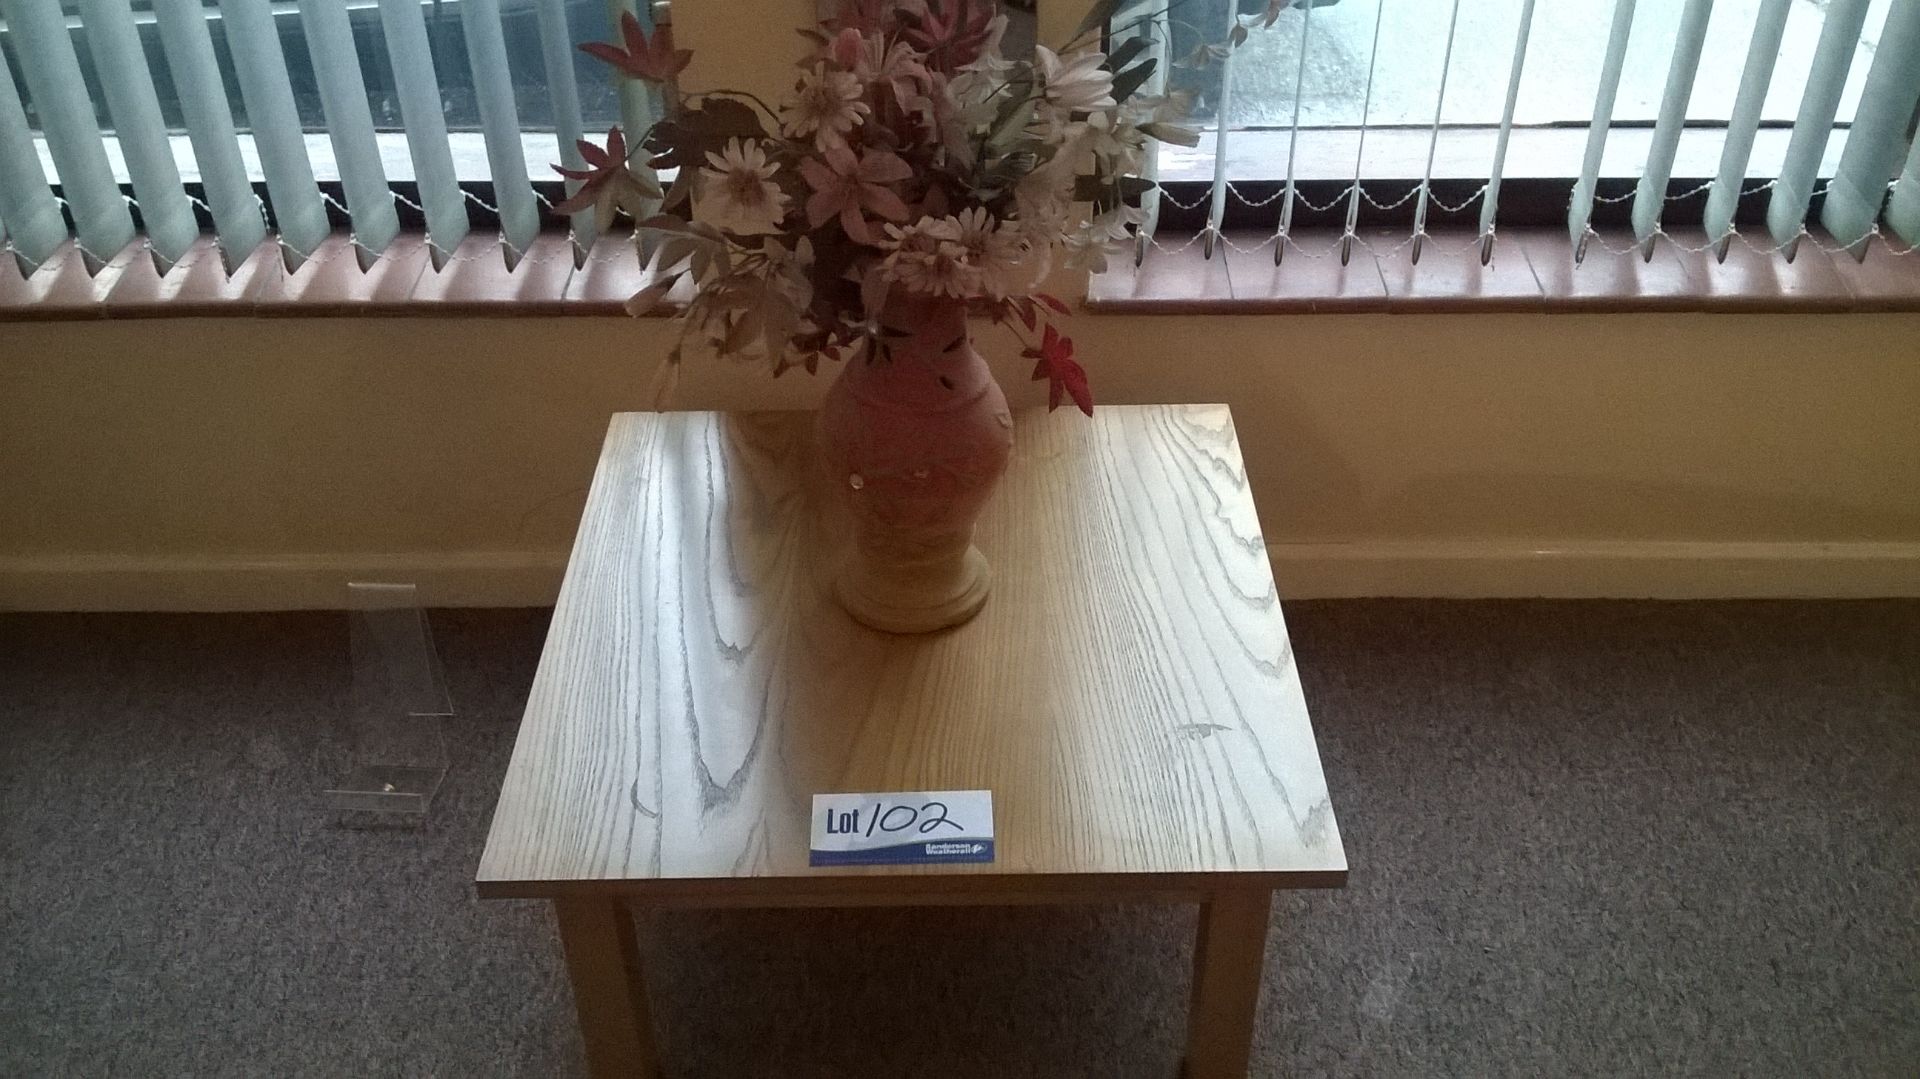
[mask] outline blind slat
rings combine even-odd
[[[1910,247],[1920,247],[1920,138],[1917,138],[1910,150],[1902,174],[1894,186],[1885,215],[1889,227]]]
[[[1206,229],[1203,238],[1203,256],[1210,259],[1213,255],[1223,222],[1228,194],[1227,152],[1229,139],[1229,121],[1232,96],[1233,64],[1237,50],[1233,50],[1221,59],[1221,84],[1217,100],[1215,157]],[[1222,0],[1229,27],[1237,16],[1236,0]]]
[[[510,270],[534,240],[540,226],[522,145],[499,9],[498,0],[462,0],[460,13],[474,81],[502,234],[506,242],[505,259]]]
[[[1153,184],[1141,194],[1142,219],[1136,230],[1135,266],[1141,265],[1158,227],[1161,204],[1161,191],[1158,185],[1159,174],[1157,150],[1150,143],[1142,164],[1142,178]],[[1164,95],[1172,58],[1169,54],[1170,28],[1162,16],[1149,16],[1139,29],[1147,42],[1146,55],[1158,62],[1142,92],[1152,95]]]
[[[1653,241],[1661,223],[1668,186],[1704,46],[1714,0],[1686,0],[1647,160],[1635,192],[1631,214],[1635,236],[1650,259]]]
[[[132,217],[109,164],[94,108],[87,93],[69,31],[58,5],[38,0],[0,0],[0,11],[7,15],[17,62],[38,115],[64,196],[71,210],[90,270],[96,270],[135,238]]]
[[[24,271],[29,272],[47,261],[68,237],[68,228],[45,175],[4,50],[0,48],[0,228],[13,247]]]
[[[556,138],[561,163],[570,169],[583,170],[586,166],[576,144],[585,137],[580,98],[573,60],[575,53],[563,0],[539,0],[537,15],[542,54],[554,116]],[[592,246],[595,238],[595,212],[589,207],[576,213],[570,219],[577,264]],[[577,192],[581,181],[568,180],[565,187],[569,196]],[[637,132],[633,146],[639,144]]]
[[[1784,36],[1793,0],[1767,0],[1759,11],[1729,123],[1719,169],[1708,195],[1704,217],[1705,232],[1717,242],[1717,256],[1724,259],[1764,106]]]
[[[1422,251],[1426,220],[1431,199],[1431,183],[1452,59],[1459,21],[1460,0],[1453,0],[1446,43],[1442,55],[1442,71],[1436,98],[1433,123],[1429,139],[1429,149],[1419,189],[1415,212],[1411,261],[1418,263]]]
[[[1617,0],[1584,153],[1582,170],[1573,192],[1568,221],[1570,241],[1575,245],[1576,260],[1584,253],[1586,232],[1590,221],[1605,144],[1621,79],[1636,6],[1635,0]]]
[[[1274,260],[1276,265],[1281,264],[1289,238],[1293,213],[1297,197],[1296,166],[1301,109],[1303,103],[1305,74],[1310,47],[1313,6],[1310,2],[1302,11],[1302,19],[1290,130],[1285,187],[1279,224],[1275,240]],[[1227,7],[1230,19],[1237,18],[1237,5],[1229,0]],[[1223,141],[1225,136],[1226,118],[1223,110],[1221,126]]]
[[[198,238],[200,228],[184,189],[157,98],[152,77],[128,0],[82,0],[80,7],[86,30],[86,38],[96,63],[114,128],[140,208],[143,223],[161,273],[183,257]]]
[[[1491,258],[1499,195],[1513,126],[1535,10],[1535,0],[1525,0],[1519,22],[1501,122],[1483,204],[1479,230],[1482,241],[1482,264],[1487,263]]]
[[[225,268],[231,273],[267,238],[260,200],[255,196],[239,147],[227,94],[212,46],[205,10],[197,4],[162,3],[154,9],[161,40],[213,221]]]
[[[344,5],[308,2],[300,6],[300,20],[314,69],[327,129],[353,226],[356,254],[363,268],[370,264],[370,256],[384,252],[400,230],[397,213],[377,145],[365,82],[358,58],[350,19]]]
[[[380,0],[382,25],[395,78],[395,86],[425,220],[431,262],[437,271],[468,233],[470,226],[465,201],[459,188],[448,141],[437,73],[420,5],[416,0]]]
[[[1820,221],[1857,258],[1864,257],[1865,247],[1887,197],[1889,181],[1893,179],[1910,144],[1916,106],[1920,106],[1920,3],[1895,4],[1888,13],[1836,173],[1829,186]]]
[[[1838,110],[1841,95],[1864,24],[1869,0],[1831,0],[1783,165],[1769,199],[1767,215],[1768,231],[1791,259],[1805,223],[1820,160],[1823,156]]]
[[[1377,5],[1371,41],[1360,128],[1357,139],[1352,186],[1348,193],[1348,204],[1341,245],[1342,266],[1350,264],[1352,243],[1356,235],[1363,193],[1362,180],[1364,168],[1366,137],[1370,116],[1380,39],[1386,2],[1381,0]]]
[[[325,240],[330,228],[308,156],[273,15],[267,5],[256,0],[221,0],[220,12],[266,184],[287,267],[296,270]]]

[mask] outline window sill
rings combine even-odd
[[[0,321],[194,317],[320,317],[340,315],[415,317],[508,317],[550,315],[622,316],[624,301],[643,286],[645,274],[625,237],[603,237],[580,262],[567,236],[543,233],[509,272],[497,235],[469,235],[436,272],[422,235],[403,235],[363,272],[347,235],[335,233],[296,271],[286,271],[276,244],[264,242],[228,278],[211,237],[203,237],[167,275],[158,273],[142,240],[133,242],[95,275],[88,275],[79,250],[69,242],[35,273],[23,277],[10,259],[0,259]]]
[[[1734,242],[1725,263],[1662,240],[1650,263],[1628,250],[1630,236],[1603,234],[1576,268],[1563,231],[1501,232],[1491,265],[1480,266],[1478,245],[1469,234],[1429,236],[1416,266],[1402,232],[1364,235],[1341,264],[1338,233],[1298,235],[1283,265],[1274,266],[1270,234],[1230,234],[1209,260],[1198,243],[1153,252],[1140,268],[1123,259],[1090,281],[1087,309],[1112,314],[1232,314],[1530,312],[1920,312],[1920,255],[1895,255],[1876,242],[1863,264],[1805,242],[1793,263]],[[79,251],[69,244],[38,272],[24,278],[9,260],[0,260],[0,322],[181,317],[437,317],[624,316],[623,302],[647,281],[625,238],[603,237],[578,265],[567,236],[543,234],[510,272],[495,235],[470,235],[437,272],[421,236],[403,236],[363,273],[345,234],[336,234],[296,271],[285,271],[275,244],[263,244],[228,278],[211,238],[202,239],[169,274],[158,274],[142,242],[131,244],[96,275],[87,275]]]
[[[1470,233],[1429,235],[1416,265],[1404,231],[1364,233],[1341,264],[1339,232],[1297,235],[1282,265],[1274,265],[1272,234],[1229,233],[1208,260],[1200,243],[1153,251],[1138,268],[1125,259],[1091,280],[1087,306],[1091,311],[1120,314],[1236,314],[1524,312],[1863,312],[1920,311],[1920,254],[1898,256],[1876,241],[1863,264],[1804,241],[1793,263],[1734,241],[1723,265],[1709,252],[1685,252],[1663,237],[1649,263],[1633,250],[1631,235],[1602,233],[1576,267],[1564,230],[1501,231],[1491,264],[1481,266],[1479,243]],[[1819,233],[1813,239],[1832,247],[1831,238]]]

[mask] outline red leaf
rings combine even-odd
[[[625,48],[599,42],[582,43],[580,50],[609,64],[628,77],[664,84],[669,82],[687,66],[691,59],[692,51],[672,49],[669,32],[658,29],[650,41],[632,12],[625,12],[621,19],[621,32]]]
[[[581,187],[572,195],[552,208],[557,215],[570,215],[595,206],[606,187],[624,173],[626,149],[624,138],[618,125],[609,130],[604,150],[583,139],[578,142],[578,149],[590,167],[584,171],[553,165],[555,171],[570,180],[581,181]]]
[[[1071,313],[1069,307],[1061,300],[1049,294],[1036,292],[1035,297],[1058,314],[1066,315]]]
[[[1049,383],[1049,410],[1058,409],[1064,395],[1070,395],[1078,407],[1090,417],[1093,412],[1093,401],[1085,370],[1075,359],[1072,339],[1060,336],[1050,323],[1045,329],[1042,344],[1037,348],[1027,348],[1023,356],[1037,359],[1032,380],[1047,379]]]
[[[650,45],[634,11],[624,11],[621,16],[620,29],[627,51],[637,54],[649,51]]]
[[[1014,302],[1024,324],[1029,331],[1033,331],[1036,327],[1037,321],[1036,305],[1031,298],[1023,297]]]

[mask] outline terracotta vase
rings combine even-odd
[[[855,619],[871,627],[895,633],[922,633],[966,622],[985,604],[992,579],[986,558],[972,543],[974,524],[1006,468],[1012,445],[1012,420],[1003,392],[969,338],[963,302],[911,296],[892,299],[879,321],[902,336],[888,336],[886,355],[852,357],[828,393],[816,420],[819,442],[831,485],[846,502],[853,540],[834,583],[839,602]]]

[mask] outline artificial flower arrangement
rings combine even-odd
[[[1014,425],[1004,394],[970,339],[969,318],[989,320],[1014,332],[1056,409],[1068,398],[1091,417],[1094,400],[1070,338],[1058,331],[1068,306],[1040,289],[1056,263],[1096,270],[1140,222],[1139,196],[1152,184],[1138,175],[1154,140],[1193,145],[1181,98],[1143,94],[1156,68],[1143,36],[1104,52],[1095,46],[1120,0],[1098,0],[1070,42],[1025,60],[1007,59],[999,46],[1007,25],[994,0],[842,0],[835,14],[802,33],[809,45],[792,93],[775,106],[740,90],[685,91],[677,84],[692,55],[625,15],[621,42],[581,46],[626,77],[654,85],[665,106],[663,117],[637,138],[614,128],[603,147],[581,143],[588,170],[559,170],[580,185],[558,212],[595,208],[603,230],[620,208],[635,217],[652,280],[626,306],[638,316],[674,294],[682,330],[662,365],[668,388],[690,338],[703,341],[720,355],[765,362],[774,374],[842,361],[816,417],[819,471],[847,510],[851,537],[834,572],[834,594],[853,618],[881,630],[918,633],[964,622],[982,608],[991,579],[986,559],[972,543],[973,526],[1010,460]],[[653,171],[675,173],[663,191]]]
[[[1099,3],[1060,53],[1040,45],[1032,61],[1006,59],[999,46],[1007,22],[993,0],[843,0],[837,14],[802,34],[811,44],[793,93],[775,107],[738,90],[681,91],[677,81],[692,55],[624,15],[621,43],[581,46],[625,76],[660,88],[665,117],[635,141],[615,127],[603,147],[581,143],[589,170],[555,169],[582,185],[558,212],[596,207],[604,229],[618,206],[633,214],[662,271],[627,307],[643,315],[687,276],[694,290],[682,313],[684,333],[667,360],[676,365],[688,334],[699,334],[722,356],[764,359],[776,375],[797,365],[812,373],[823,359],[887,362],[891,345],[879,312],[896,292],[964,301],[974,313],[1016,330],[1057,408],[1065,395],[1091,415],[1092,400],[1084,371],[1054,320],[1067,306],[1038,289],[1057,259],[1074,268],[1103,270],[1108,252],[1139,223],[1140,167],[1153,139],[1194,146],[1179,97],[1141,95],[1155,67],[1138,38],[1106,54],[1092,47],[1115,3]],[[652,170],[678,170],[666,191],[631,161],[643,151]]]

